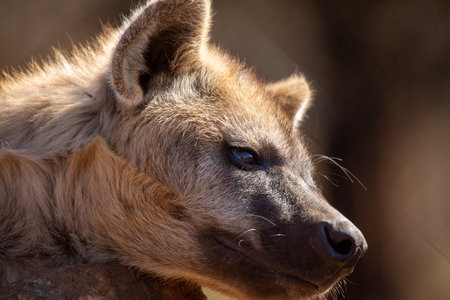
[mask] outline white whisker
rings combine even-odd
[[[354,183],[354,181],[358,182],[362,187],[363,189],[367,190],[367,187],[359,180],[360,179],[347,169],[338,163],[337,161],[342,162],[342,159],[334,157],[329,157],[325,155],[313,155],[314,158],[317,158],[317,161],[328,161],[330,162],[337,167],[344,173],[348,180],[352,183]]]
[[[244,235],[250,232],[255,231],[258,229],[252,228],[250,229],[249,229],[245,231],[236,237],[236,239],[238,239]]]
[[[283,234],[275,234],[271,235],[271,237],[287,237],[287,235]]]
[[[252,214],[248,214],[246,215],[255,217],[260,218],[268,222],[273,225],[273,226],[278,227],[275,223],[264,217],[259,215]]]

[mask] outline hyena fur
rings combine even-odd
[[[144,4],[117,30],[109,29],[93,44],[73,51],[71,55],[56,54],[55,58],[41,66],[31,64],[29,72],[5,75],[0,84],[0,281],[9,284],[33,273],[37,268],[80,262],[117,262],[169,279],[181,279],[212,288],[239,299],[296,299],[316,297],[325,294],[343,277],[351,273],[357,261],[367,248],[363,235],[355,226],[327,203],[313,180],[311,159],[302,142],[301,120],[311,101],[311,92],[305,79],[298,74],[274,83],[265,83],[238,61],[209,43],[210,0],[158,0]]]

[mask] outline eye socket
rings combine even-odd
[[[231,147],[229,150],[231,161],[233,164],[242,169],[246,169],[257,164],[257,155],[252,150],[243,148]]]

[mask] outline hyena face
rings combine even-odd
[[[33,165],[32,171],[46,168],[45,176],[54,181],[38,195],[52,197],[32,212],[47,212],[42,222],[52,234],[41,234],[50,248],[55,231],[73,243],[70,249],[91,260],[112,259],[170,278],[180,278],[203,284],[240,299],[293,299],[314,297],[325,293],[344,276],[350,274],[367,245],[360,231],[325,201],[313,180],[310,160],[301,140],[300,121],[309,103],[310,91],[304,77],[296,76],[275,83],[265,84],[242,65],[208,43],[209,0],[161,0],[148,2],[117,33],[112,35],[95,57],[103,67],[89,67],[89,63],[77,63],[88,70],[63,72],[64,76],[44,75],[54,81],[56,99],[65,94],[77,95],[77,101],[43,104],[19,114],[20,102],[7,108],[16,114],[16,121],[0,123],[0,138],[6,138],[11,148],[21,149],[22,157],[11,155],[0,158],[15,168],[3,177],[5,185],[13,185],[20,166]],[[58,154],[58,160],[47,167],[48,158],[39,164],[35,163],[37,155],[22,164],[17,163],[33,145],[39,155]],[[38,120],[26,128],[14,130],[14,124],[29,124],[28,119]],[[19,198],[22,193],[6,194],[2,201]],[[42,179],[26,186],[32,191],[37,190]],[[41,128],[49,128],[49,143]],[[50,84],[45,82],[38,87],[45,91]],[[78,59],[96,62],[82,54]],[[66,141],[73,136],[81,142]]]
[[[205,1],[160,1],[151,4],[133,20],[122,36],[114,54],[111,71],[112,90],[118,100],[114,133],[107,138],[116,150],[141,171],[152,176],[175,194],[170,200],[171,216],[164,221],[179,235],[179,240],[167,244],[161,252],[179,253],[186,249],[187,254],[180,261],[174,260],[172,253],[158,268],[162,273],[189,278],[240,298],[271,299],[310,297],[324,293],[344,276],[350,274],[359,258],[366,251],[367,245],[360,231],[325,201],[312,178],[312,167],[307,153],[302,144],[299,123],[311,97],[308,85],[302,77],[297,76],[272,84],[263,84],[248,70],[207,43],[209,3]]]

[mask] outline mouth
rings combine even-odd
[[[323,269],[315,272],[314,278],[321,278],[322,280],[314,281],[307,278],[301,273],[302,269],[281,261],[273,258],[256,249],[242,246],[226,234],[222,232],[218,234],[209,235],[208,239],[211,245],[206,252],[209,259],[209,265],[215,269],[212,275],[223,283],[231,284],[234,289],[242,291],[250,299],[308,299],[316,297],[320,297],[334,291],[335,286],[342,286],[338,283],[353,271],[355,263],[352,259],[341,267],[331,270]],[[324,273],[318,276],[317,272]],[[356,260],[358,255],[354,255]],[[363,251],[359,249],[355,251]]]
[[[317,295],[322,293],[324,291],[319,286],[301,277],[297,274],[293,274],[292,272],[280,270],[280,267],[269,265],[265,262],[256,259],[245,253],[236,247],[229,246],[229,243],[223,242],[213,236],[213,240],[216,248],[219,248],[223,258],[237,265],[246,265],[258,273],[265,274],[265,278],[269,279],[270,283],[267,284],[276,284],[284,290],[282,294],[291,294],[290,290],[299,290],[300,287],[303,292],[301,294],[312,294]]]

